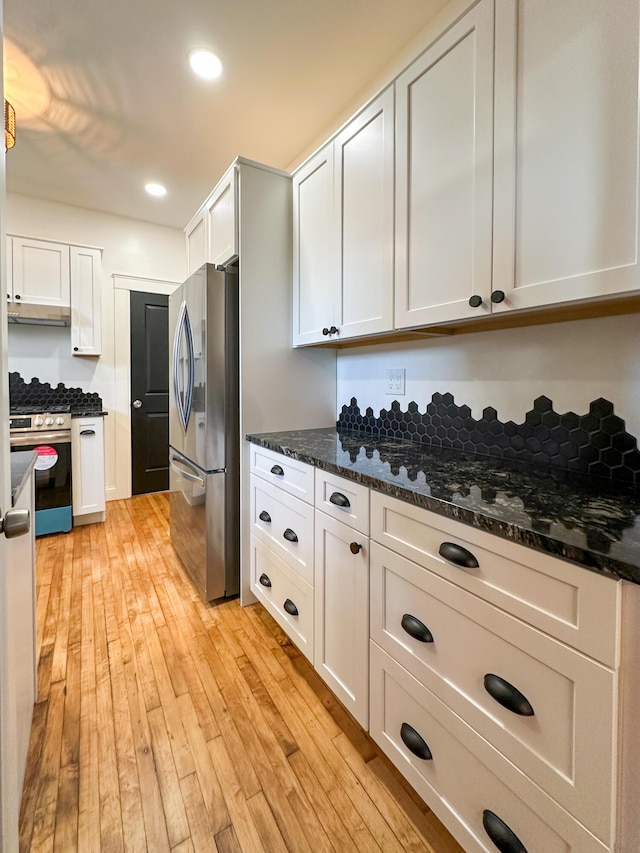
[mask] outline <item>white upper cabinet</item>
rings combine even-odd
[[[640,292],[639,64],[640,5],[636,2],[607,3],[597,0],[479,0],[440,33],[435,32],[427,49],[395,79],[395,106],[390,88],[361,112],[294,175],[294,345],[361,338],[390,331],[442,325],[504,312],[603,300]],[[395,229],[391,193],[395,196]]]
[[[293,176],[294,244],[294,344],[299,345],[357,337],[391,330],[393,323],[394,88],[389,88],[349,123],[334,140],[319,151]]]
[[[101,258],[101,251],[97,249],[70,246],[71,325],[71,346],[73,355],[87,355],[96,356],[101,354],[102,327]]]
[[[496,306],[499,311],[580,300],[638,290],[638,54],[639,6],[637,2],[606,3],[601,0],[510,0],[496,5],[495,167],[494,236],[494,289],[504,292],[505,300]]]
[[[234,163],[223,176],[185,230],[187,249],[187,267],[189,276],[206,262],[218,265],[225,264],[238,254],[237,199],[237,169]]]
[[[394,92],[391,86],[344,129],[334,141],[335,173],[335,213],[338,226],[338,246],[340,283],[338,323],[340,339],[388,331],[393,327],[394,151]]]
[[[234,164],[225,174],[214,190],[205,206],[205,218],[207,229],[208,242],[207,261],[214,264],[224,264],[238,254],[237,223],[237,171]]]
[[[187,275],[189,276],[201,267],[207,260],[206,222],[204,209],[200,211],[191,221],[185,230],[187,253]]]
[[[468,300],[478,294],[486,305],[491,291],[493,61],[494,0],[482,0],[423,53],[396,81],[397,139],[396,184],[396,328],[407,328],[477,315]]]
[[[293,322],[293,345],[302,345],[330,339],[338,332],[338,290],[339,284],[336,251],[336,224],[334,206],[334,150],[331,142],[313,156],[293,177]],[[331,328],[337,329],[329,336]]]
[[[12,292],[8,293],[9,298],[22,303],[66,307],[70,306],[70,253],[69,246],[65,244],[13,236],[9,238],[12,245]]]

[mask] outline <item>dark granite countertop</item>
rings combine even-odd
[[[37,454],[34,450],[20,451],[11,451],[10,458],[11,488],[11,496],[12,506],[15,506],[19,496],[33,470],[33,467],[37,458]]]
[[[108,415],[107,411],[92,409],[86,408],[88,409],[75,409],[71,411],[71,418],[88,417],[103,417]]]
[[[430,447],[422,444],[352,432],[339,432],[331,428],[247,435],[247,440],[437,513],[532,548],[564,559],[607,576],[640,584],[640,493],[633,489],[564,472]]]

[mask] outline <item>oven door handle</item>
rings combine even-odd
[[[172,468],[187,479],[194,482],[198,483],[201,487],[205,488],[205,482],[204,478],[196,473],[185,461],[174,456],[170,455],[169,461]]]
[[[18,433],[10,435],[10,446],[14,447],[34,445],[71,443],[70,431],[62,430],[58,431],[21,433]]]

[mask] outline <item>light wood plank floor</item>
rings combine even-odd
[[[21,851],[143,851],[184,853],[250,851],[420,851],[458,853],[461,849],[339,703],[260,604],[242,609],[236,600],[214,608],[203,604],[185,577],[168,540],[168,498],[163,492],[108,504],[106,524],[76,528],[70,533],[37,540],[39,699],[35,709],[20,822]]]

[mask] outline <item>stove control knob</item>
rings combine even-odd
[[[34,421],[34,425],[40,427],[38,426],[42,426],[44,422],[42,418],[41,417],[37,417]]]
[[[63,425],[64,423],[64,418],[60,417],[57,417],[55,420],[55,424],[58,425]]]
[[[48,426],[53,425],[54,421],[53,418],[49,417],[46,417],[44,423]]]

